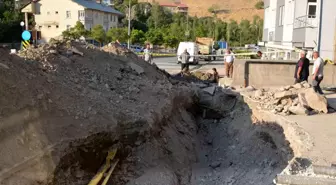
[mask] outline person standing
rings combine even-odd
[[[187,49],[185,49],[183,53],[182,52],[180,56],[181,64],[181,73],[183,73],[183,71],[188,72],[189,70],[189,63],[190,55],[187,51]]]
[[[309,71],[309,66],[310,62],[309,59],[306,58],[307,52],[302,50],[300,53],[300,58],[296,65],[294,77],[295,79],[295,83],[300,83],[304,81],[307,81],[308,83]]]
[[[152,52],[151,51],[150,46],[151,45],[147,44],[145,49],[144,50],[144,56],[143,56],[145,61],[151,64],[152,64]]]
[[[226,75],[228,78],[232,78],[233,72],[233,67],[234,57],[231,53],[231,50],[227,50],[226,55],[224,58],[224,63],[225,67]]]
[[[319,52],[317,51],[316,51],[313,53],[314,63],[312,77],[313,83],[312,81],[313,88],[315,92],[320,94],[322,95],[323,93],[322,88],[321,90],[320,84],[323,79],[324,62],[322,58],[319,56]]]

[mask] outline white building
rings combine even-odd
[[[81,21],[87,30],[91,30],[94,26],[98,25],[102,25],[107,32],[110,28],[114,28],[118,26],[118,17],[123,14],[113,8],[102,3],[101,0],[35,0],[22,8],[22,13],[23,11],[26,15],[31,12],[34,16],[35,22],[35,30],[40,31],[42,40],[47,41],[62,34],[62,32],[74,26],[77,21]]]
[[[294,50],[294,48],[306,49],[311,51],[316,50],[320,51],[321,55],[324,59],[328,59],[335,60],[336,52],[335,44],[336,46],[336,11],[333,10],[336,6],[336,0],[264,0],[265,14],[264,23],[263,40],[267,49],[280,49],[288,51],[288,52]]]

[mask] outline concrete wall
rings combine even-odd
[[[336,29],[336,15],[334,7],[336,7],[336,0],[324,0],[322,6],[322,12],[323,12],[321,20],[322,22],[321,33],[320,48],[321,56],[322,56],[329,59],[336,60],[336,56],[334,56],[334,49]]]
[[[255,87],[264,87],[281,86],[290,85],[294,83],[294,73],[295,69],[296,61],[271,61],[251,60],[245,61],[237,60],[234,64],[233,80],[232,85],[238,86],[251,85]],[[326,64],[324,71],[324,79],[321,84],[321,86],[336,86],[336,66],[334,65]],[[312,71],[312,64],[310,67],[310,74]],[[311,75],[308,80],[311,84]]]

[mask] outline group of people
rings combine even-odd
[[[323,77],[324,63],[323,59],[319,56],[319,52],[318,51],[314,51],[313,56],[314,61],[312,75],[312,84],[313,88],[316,93],[323,94],[323,92],[320,86],[321,81],[322,83]],[[307,54],[306,51],[301,51],[300,54],[300,58],[296,65],[294,76],[295,80],[295,83],[299,83],[305,81],[309,82],[308,81],[309,75],[309,69],[310,61],[306,57]]]

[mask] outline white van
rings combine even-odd
[[[198,64],[199,60],[199,57],[194,55],[198,55],[198,47],[196,43],[194,42],[180,42],[178,48],[177,52],[177,56],[178,62],[176,63],[181,63],[181,60],[179,56],[183,53],[186,48],[187,50],[187,51],[190,55],[190,57],[189,62],[194,64]]]

